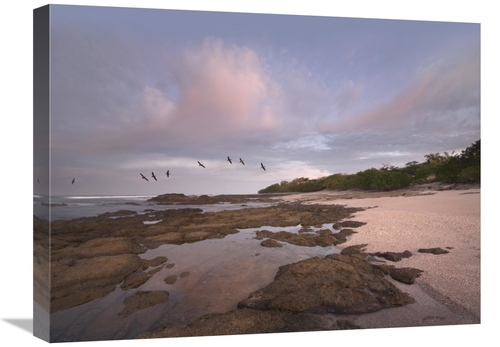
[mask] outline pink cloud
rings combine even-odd
[[[208,39],[199,47],[193,48],[180,54],[167,62],[178,84],[180,96],[176,103],[175,109],[170,112],[171,124],[179,131],[185,131],[187,135],[199,138],[207,134],[211,137],[217,134],[221,136],[228,132],[239,132],[272,128],[279,123],[269,96],[273,87],[273,82],[264,71],[263,64],[256,53],[249,48],[223,44],[220,40]]]
[[[334,124],[330,124],[327,128],[332,131],[367,130],[383,128],[389,130],[413,125],[421,119],[450,117],[448,122],[452,124],[457,113],[470,108],[479,107],[479,61],[474,54],[466,54],[451,62],[426,69],[416,75],[415,79],[409,83],[408,87],[397,94],[389,101],[355,113],[348,114]]]

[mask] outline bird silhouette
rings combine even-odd
[[[244,161],[240,158],[239,157],[239,161],[244,165],[245,165]]]
[[[264,165],[262,164],[264,163],[261,163],[261,167],[265,172],[266,170],[266,169]]]
[[[149,182],[149,180],[141,173],[139,174],[143,177],[141,178]]]
[[[171,176],[170,175],[169,171],[168,169],[166,173],[167,177]]]
[[[232,161],[228,155],[227,160],[228,161],[230,161],[228,162],[232,164]]]
[[[155,172],[152,172],[152,176],[155,180],[156,182],[157,180],[157,179],[154,173]]]
[[[203,167],[204,168],[206,167],[201,163],[198,161],[199,166]]]
[[[73,184],[71,185],[73,185],[75,181],[75,179],[74,177],[71,183]]]

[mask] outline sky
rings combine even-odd
[[[461,151],[480,138],[480,23],[374,19],[297,15],[285,15],[82,6],[51,5],[51,84],[50,89],[51,193],[55,195],[155,195],[167,193],[202,194],[252,194],[272,184],[300,177],[317,178],[337,173],[352,173],[389,164],[400,167],[411,161],[423,162],[425,154]],[[35,164],[34,180],[48,180],[47,173]]]

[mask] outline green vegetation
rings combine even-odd
[[[384,165],[380,169],[372,168],[353,174],[335,174],[317,179],[297,178],[290,182],[284,181],[272,185],[258,192],[263,193],[304,192],[311,192],[323,190],[337,190],[358,189],[378,191],[385,191],[403,188],[416,184],[433,182],[454,183],[480,183],[480,140],[478,140],[459,154],[443,152],[445,154],[436,153],[425,155],[425,162],[421,163],[414,161],[408,163],[402,168]]]

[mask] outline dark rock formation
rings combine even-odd
[[[365,222],[360,222],[347,220],[345,221],[339,222],[334,224],[334,228],[338,230],[342,228],[356,228],[366,224]]]
[[[188,325],[162,327],[154,331],[141,334],[138,338],[202,336],[284,332],[353,329],[362,328],[355,323],[338,315],[373,312],[386,308],[405,305],[414,301],[412,297],[401,291],[390,282],[384,278],[384,272],[373,266],[365,260],[361,250],[364,245],[360,245],[345,252],[353,255],[332,254],[323,258],[315,257],[281,267],[271,284],[250,294],[248,298],[238,303],[238,309],[226,313],[207,315],[200,318]]]
[[[159,204],[168,204],[166,205],[175,204],[184,205],[188,204],[195,205],[213,204],[222,203],[230,203],[241,204],[249,202],[271,202],[270,196],[262,195],[221,195],[211,196],[207,195],[193,196],[188,196],[181,194],[172,193],[170,194],[165,194],[154,197],[147,200]]]
[[[410,296],[402,292],[383,277],[383,273],[373,267],[360,256],[348,256],[337,254],[333,254],[323,258],[315,257],[296,263],[280,267],[274,281],[266,287],[254,292],[246,299],[238,303],[238,308],[245,308],[263,310],[282,310],[294,312],[301,312],[319,307],[332,313],[359,313],[372,312],[395,305],[405,305],[413,300]]]
[[[416,278],[420,276],[420,275],[423,271],[418,269],[412,268],[395,268],[390,271],[390,276],[394,279],[400,282],[407,284],[412,284],[414,283]]]
[[[335,316],[310,313],[305,312],[288,316],[284,318],[285,326],[279,331],[284,332],[296,332],[315,331],[338,330],[358,329],[362,327],[349,320],[343,319],[339,319]]]
[[[267,239],[263,241],[262,240],[261,245],[265,247],[271,247],[269,248],[276,247],[282,247],[283,245],[283,244],[276,241],[272,239]]]
[[[51,286],[51,307],[52,313],[64,308],[76,306],[106,295],[114,290],[117,284],[121,283],[127,276],[142,268],[144,264],[138,255],[124,254],[122,255],[100,256],[75,260],[69,259],[51,263],[51,273],[52,277]]]
[[[404,258],[408,258],[412,256],[412,253],[407,250],[403,252],[383,252],[371,253],[372,256],[375,256],[384,258],[390,261],[397,262],[403,259]]]
[[[423,253],[429,253],[437,255],[444,254],[446,254],[450,252],[439,247],[437,248],[419,249],[418,252]]]
[[[317,205],[313,206],[281,204],[269,207],[203,213],[202,209],[190,208],[165,210],[159,211],[150,209],[144,214],[126,210],[102,214],[95,217],[85,217],[68,220],[58,220],[50,222],[50,238],[44,237],[47,244],[43,247],[38,246],[39,242],[35,240],[35,249],[47,249],[50,245],[50,282],[40,276],[34,279],[45,286],[46,302],[50,288],[50,298],[51,312],[79,305],[104,296],[121,284],[123,289],[136,288],[147,281],[153,274],[147,267],[157,267],[168,261],[167,256],[149,260],[142,259],[137,255],[165,244],[179,244],[197,242],[213,238],[222,238],[227,235],[237,233],[238,229],[259,227],[263,225],[284,226],[303,224],[304,228],[338,221],[347,218],[354,212],[362,210],[357,208],[348,208],[338,205]],[[317,233],[302,233],[308,237],[303,239],[298,244],[315,246],[335,244],[343,232],[333,235],[328,230]],[[35,235],[48,235],[49,222],[35,217],[34,222],[36,230],[42,230]],[[286,234],[280,234],[287,242],[295,239]],[[35,266],[48,261],[39,257]],[[144,224],[145,221],[160,221],[154,224]],[[40,302],[44,296],[35,293]]]
[[[355,232],[351,229],[342,229],[339,233],[334,233],[330,230],[325,229],[312,233],[294,233],[285,231],[273,232],[266,230],[257,230],[255,238],[261,240],[265,238],[288,243],[299,246],[312,247],[319,246],[326,247],[340,244],[347,241],[347,237]],[[277,242],[273,244],[271,241],[265,240],[262,245],[268,247],[279,247]]]
[[[174,284],[177,280],[177,276],[175,275],[171,275],[169,276],[164,279],[165,283],[170,284]]]
[[[159,256],[155,258],[148,261],[148,265],[151,267],[155,267],[160,265],[168,261],[168,258],[164,256]]]
[[[344,255],[348,256],[349,255],[360,254],[364,253],[365,248],[369,245],[365,244],[361,244],[359,245],[355,245],[349,246],[341,250],[341,254]]]
[[[358,232],[351,229],[341,229],[339,232],[334,235],[337,240],[337,241],[335,244],[335,245],[344,243],[345,242],[346,242],[348,237],[353,234]]]
[[[229,335],[244,334],[267,333],[277,332],[285,326],[283,318],[291,314],[289,312],[271,311],[259,311],[244,309],[240,309],[225,313],[208,315],[201,317],[189,325],[168,327],[154,332],[148,332],[140,335],[138,338],[180,337],[193,336],[210,336]]]
[[[126,289],[137,288],[146,282],[151,276],[151,275],[141,270],[139,270],[127,276],[124,280],[120,287],[123,289]]]

